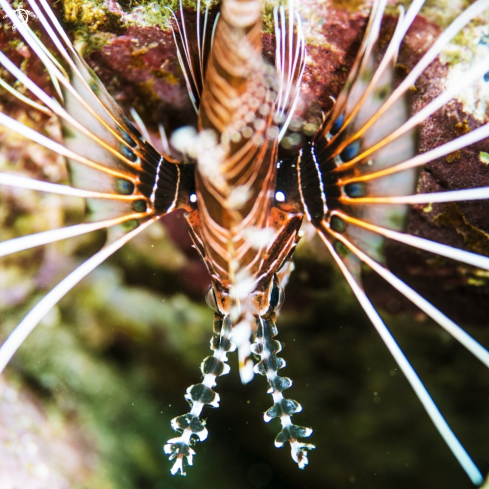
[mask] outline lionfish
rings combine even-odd
[[[192,465],[194,443],[208,436],[201,414],[205,405],[218,407],[220,397],[214,390],[217,378],[229,372],[227,355],[237,349],[241,380],[248,383],[255,373],[266,376],[274,404],[263,414],[266,422],[278,417],[282,426],[274,445],[290,444],[292,458],[302,470],[308,462],[307,452],[315,447],[301,440],[312,435],[312,429],[293,424],[291,417],[302,409],[299,403],[283,395],[293,382],[277,373],[286,363],[279,356],[276,321],[303,221],[311,222],[446,443],[474,484],[483,484],[482,475],[437,408],[434,401],[364,291],[360,277],[363,264],[371,268],[489,367],[489,351],[387,268],[382,250],[388,239],[489,271],[489,258],[403,232],[404,220],[410,205],[489,199],[489,187],[415,194],[418,167],[489,137],[489,123],[425,153],[417,154],[417,129],[431,116],[470,84],[489,82],[488,66],[479,62],[411,117],[407,99],[410,88],[459,31],[489,7],[489,0],[476,0],[443,32],[399,85],[394,84],[394,68],[402,41],[425,1],[414,0],[406,11],[400,6],[397,26],[379,62],[379,32],[388,1],[375,0],[361,46],[342,90],[312,138],[300,134],[300,124],[291,124],[300,96],[301,80],[306,62],[306,44],[300,17],[291,4],[274,9],[276,44],[275,67],[266,63],[262,55],[262,5],[258,0],[223,0],[214,21],[198,2],[195,22],[173,13],[172,26],[179,59],[198,120],[198,132],[182,129],[172,139],[182,156],[176,160],[166,143],[162,155],[136,129],[74,47],[46,0],[28,1],[55,49],[54,55],[5,0],[0,0],[0,6],[49,74],[57,97],[49,96],[1,51],[0,64],[33,95],[30,99],[2,80],[2,87],[35,109],[58,118],[64,138],[57,142],[0,112],[0,125],[66,158],[73,186],[54,184],[1,172],[0,184],[86,198],[90,222],[0,242],[0,256],[102,229],[108,229],[106,245],[67,276],[38,302],[0,347],[0,372],[46,313],[82,279],[116,251],[158,219],[183,208],[189,233],[209,272],[212,284],[205,299],[214,312],[212,354],[202,361],[202,381],[188,388],[185,396],[191,411],[171,421],[179,436],[169,440],[163,449],[174,463],[170,473],[185,475],[183,462]],[[298,133],[304,142],[295,146],[290,143]],[[289,152],[281,150],[287,140]]]

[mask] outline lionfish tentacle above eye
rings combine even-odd
[[[375,2],[362,46],[342,93],[312,142],[305,146],[297,159],[297,176],[300,195],[304,210],[335,259],[364,309],[402,369],[440,433],[473,482],[482,483],[482,476],[439,412],[426,390],[364,293],[361,284],[361,267],[364,263],[447,331],[488,367],[489,352],[446,316],[386,268],[383,250],[387,240],[393,240],[485,269],[489,264],[489,258],[403,233],[407,204],[489,199],[489,187],[414,195],[417,167],[455,150],[485,139],[489,134],[489,124],[424,154],[416,155],[416,131],[419,126],[460,92],[468,84],[482,81],[488,68],[482,62],[469,70],[462,79],[450,86],[417,113],[410,117],[406,97],[407,91],[452,38],[469,22],[489,6],[488,0],[479,0],[472,5],[440,36],[403,81],[394,89],[393,69],[401,41],[424,2],[414,1],[405,15],[401,12],[398,23],[384,56],[376,68],[375,63],[380,25],[386,1]]]

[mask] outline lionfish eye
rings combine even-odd
[[[208,306],[215,312],[219,312],[219,308],[218,308],[216,296],[213,288],[211,284],[205,295],[205,300]]]
[[[275,194],[275,200],[278,202],[285,202],[286,198],[286,197],[285,193],[281,191],[277,191]]]
[[[271,291],[269,303],[271,308],[275,311],[279,309],[283,303],[284,301],[284,292],[283,288],[279,285],[274,283],[272,287],[272,291]]]

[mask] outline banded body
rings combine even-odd
[[[292,158],[279,158],[279,145],[294,109],[305,55],[300,20],[294,25],[295,14],[276,11],[277,44],[276,70],[268,68],[260,56],[260,5],[254,1],[224,1],[208,55],[203,47],[209,31],[196,29],[198,54],[189,49],[184,18],[176,19],[175,38],[198,117],[199,134],[184,149],[196,158],[196,163],[179,164],[161,155],[135,129],[74,50],[45,2],[31,4],[63,60],[57,61],[26,27],[16,23],[18,30],[49,71],[59,102],[48,97],[2,54],[1,63],[45,105],[39,109],[58,115],[64,134],[63,144],[53,142],[2,114],[0,121],[3,125],[67,158],[75,190],[43,185],[3,175],[2,183],[86,197],[94,223],[3,243],[3,254],[98,229],[111,228],[108,244],[58,285],[36,306],[2,347],[2,367],[49,308],[88,272],[153,221],[177,209],[185,209],[192,238],[208,269],[213,285],[207,299],[216,312],[211,347],[215,354],[202,362],[203,381],[190,387],[186,395],[192,411],[173,420],[172,425],[182,435],[169,441],[164,450],[176,461],[171,472],[184,472],[183,460],[192,461],[191,441],[208,436],[200,415],[204,405],[218,406],[219,397],[213,390],[216,378],[228,372],[227,353],[238,347],[242,381],[252,378],[251,352],[259,359],[253,370],[267,377],[274,404],[265,414],[266,422],[277,416],[283,425],[275,443],[278,447],[289,441],[294,459],[302,469],[307,463],[306,450],[313,447],[298,440],[311,434],[311,429],[293,425],[290,416],[301,409],[299,404],[281,394],[292,382],[276,373],[285,363],[276,355],[280,350],[275,321],[289,267],[288,261],[298,240],[301,221],[305,217],[313,224],[443,437],[474,483],[481,483],[482,476],[437,409],[433,401],[361,288],[361,264],[365,263],[442,326],[487,366],[489,353],[449,319],[389,271],[383,262],[382,247],[388,238],[487,270],[489,266],[485,257],[404,234],[402,221],[409,204],[488,198],[488,188],[413,196],[416,179],[414,168],[488,137],[487,125],[433,151],[416,157],[415,128],[452,98],[464,86],[456,83],[410,119],[405,97],[411,85],[447,43],[464,25],[488,8],[487,1],[477,1],[439,39],[400,85],[394,89],[393,66],[402,40],[424,2],[414,2],[406,13],[402,12],[388,48],[378,66],[375,60],[380,26],[386,4],[375,1],[363,43],[344,88],[316,134]],[[464,75],[464,84],[483,81],[487,71],[482,63]],[[15,23],[14,15],[6,2],[1,5]]]

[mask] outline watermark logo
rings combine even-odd
[[[27,25],[28,23],[29,18],[36,19],[37,19],[37,16],[32,12],[28,10],[23,8],[23,4],[20,4],[20,7],[15,10],[14,11],[15,14],[20,21],[23,26]],[[15,24],[12,24],[12,31],[14,32],[17,30]],[[7,15],[6,15],[2,18],[4,19],[11,18]]]

